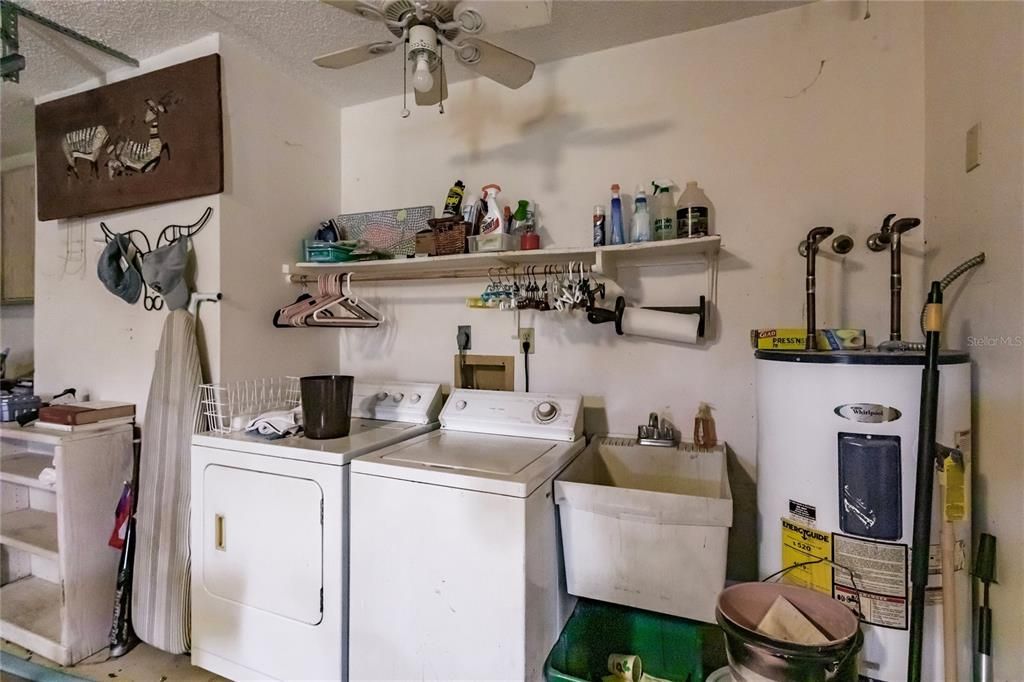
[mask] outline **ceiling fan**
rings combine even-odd
[[[414,64],[412,80],[417,105],[426,106],[438,104],[443,114],[443,101],[448,97],[442,47],[448,47],[462,65],[513,90],[531,81],[536,66],[533,62],[479,38],[482,34],[496,34],[551,23],[551,0],[321,0],[326,4],[384,24],[395,38],[326,54],[315,59],[314,63],[320,67],[338,69],[349,67],[392,52],[403,45],[407,61]],[[410,115],[407,109],[403,109],[403,117]]]

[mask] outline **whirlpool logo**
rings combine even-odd
[[[863,423],[880,423],[898,420],[901,416],[901,412],[896,408],[879,404],[865,403],[854,403],[837,406],[833,411],[836,415],[851,421]]]

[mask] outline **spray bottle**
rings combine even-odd
[[[676,223],[676,208],[672,199],[671,189],[675,184],[671,179],[660,179],[652,182],[653,190],[652,209],[653,239],[657,241],[676,238],[677,234]]]
[[[638,187],[634,202],[634,209],[631,240],[633,242],[645,242],[651,240],[651,218],[648,208],[647,198],[643,187]]]
[[[612,198],[611,201],[611,227],[610,244],[621,244],[625,243],[623,224],[622,206],[619,193],[621,188],[618,183],[611,185]]]
[[[484,185],[481,191],[487,207],[487,212],[483,219],[480,229],[480,234],[497,233],[504,233],[507,231],[504,215],[498,204],[497,198],[498,194],[501,190],[500,186],[494,184]]]

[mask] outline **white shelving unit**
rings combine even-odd
[[[637,243],[598,247],[551,248],[525,251],[483,252],[421,258],[398,258],[390,260],[362,261],[343,263],[314,263],[304,262],[282,266],[285,276],[352,272],[354,279],[361,281],[389,281],[423,279],[449,279],[486,277],[489,270],[505,267],[557,264],[576,261],[592,267],[595,274],[614,281],[617,277],[619,268],[625,266],[670,264],[703,259],[708,264],[717,257],[722,243],[720,236]]]
[[[63,665],[72,665],[106,646],[111,623],[119,552],[107,545],[113,522],[113,515],[123,482],[131,476],[132,425],[122,425],[103,430],[74,433],[4,424],[0,429],[0,636]],[[40,480],[38,475],[49,466],[55,468],[56,480],[51,484]]]

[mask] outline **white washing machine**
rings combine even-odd
[[[320,441],[299,437],[270,441],[242,434],[194,436],[192,450],[191,503],[192,603],[192,664],[232,679],[346,680],[347,582],[349,462],[355,457],[436,429],[442,399],[439,384],[357,382],[354,388],[351,430],[348,437]]]
[[[351,680],[541,680],[545,658],[558,637],[576,601],[565,590],[556,509],[553,499],[553,478],[583,450],[581,396],[455,389],[441,413],[442,429],[361,457],[352,463],[351,599],[349,660]]]

